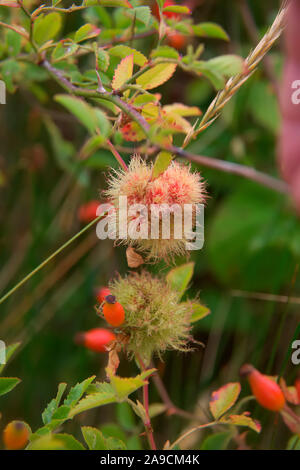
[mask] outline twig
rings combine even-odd
[[[232,289],[231,294],[236,297],[240,297],[252,299],[257,300],[268,301],[282,303],[287,303],[288,301],[292,304],[296,304],[300,305],[300,297],[289,297],[285,295],[277,295],[265,293],[255,292],[250,292],[239,290],[233,290]]]
[[[106,141],[106,142],[110,150],[118,162],[122,167],[126,172],[128,169],[127,165],[126,164],[123,159],[114,146],[108,138]]]
[[[228,173],[235,174],[254,181],[260,184],[276,191],[280,193],[287,194],[289,193],[288,185],[281,180],[272,177],[264,173],[258,171],[251,167],[231,162],[221,160],[211,157],[197,155],[174,146],[169,147],[169,151],[177,155],[204,166]]]
[[[153,374],[152,379],[157,390],[163,402],[166,406],[167,410],[170,415],[174,414],[190,420],[194,420],[195,419],[195,415],[179,408],[176,406],[174,404],[170,398],[166,389],[158,373],[157,372]],[[151,366],[152,368],[152,363]]]

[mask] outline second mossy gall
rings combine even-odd
[[[125,321],[121,327],[127,338],[126,345],[126,351],[132,356],[139,355],[148,366],[152,355],[156,354],[160,356],[163,352],[169,349],[173,349],[183,351],[187,350],[187,344],[190,338],[190,319],[193,312],[192,302],[180,302],[181,295],[178,291],[173,290],[166,280],[151,276],[147,271],[140,273],[131,273],[125,278],[120,277],[110,283],[109,287],[112,293],[123,307],[125,312]]]

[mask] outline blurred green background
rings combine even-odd
[[[203,250],[191,253],[191,259],[196,263],[195,274],[188,296],[200,293],[201,300],[211,309],[211,315],[194,326],[195,338],[206,345],[186,354],[167,353],[163,362],[156,362],[169,394],[176,405],[192,412],[197,404],[206,408],[209,393],[226,382],[239,380],[238,371],[243,363],[250,362],[263,372],[273,374],[283,373],[288,383],[292,383],[298,370],[290,362],[289,345],[295,334],[299,339],[299,304],[250,298],[253,293],[300,297],[300,277],[294,279],[300,256],[300,223],[289,200],[281,195],[235,176],[195,166],[207,181],[209,197],[205,213],[205,244]],[[0,250],[0,292],[5,292],[82,227],[78,219],[78,209],[84,202],[100,198],[100,191],[106,187],[107,168],[116,164],[111,154],[101,150],[85,161],[80,160],[78,153],[85,139],[85,132],[78,122],[50,99],[60,88],[36,67],[31,70],[37,75],[35,85],[28,88],[25,81],[7,97],[7,104],[0,107],[0,204],[1,223]],[[127,270],[125,248],[113,246],[112,241],[98,241],[92,228],[0,306],[0,336],[7,344],[21,340],[22,345],[5,374],[20,377],[22,382],[17,389],[1,400],[2,423],[19,418],[29,422],[33,429],[41,425],[41,412],[56,392],[57,384],[63,381],[71,385],[95,373],[99,379],[104,379],[106,358],[74,345],[73,338],[76,333],[102,324],[94,311],[96,288],[105,285],[117,272],[124,274]],[[188,148],[193,152],[251,166],[278,177],[276,161],[276,142],[280,125],[280,116],[276,94],[265,67],[261,66],[225,108],[220,118]],[[237,53],[245,57],[254,44],[240,1],[211,0],[195,2],[194,16],[200,21],[216,21],[230,34],[231,43],[211,40],[205,41],[205,57],[211,57],[223,53]],[[140,445],[138,422],[125,405],[102,407],[96,412],[87,413],[65,427],[66,431],[78,435],[78,422],[101,427],[109,434],[126,433],[134,449]],[[160,88],[164,103],[180,102],[205,109],[216,94],[209,83],[178,71],[168,85]],[[251,435],[250,440],[256,448],[284,448],[291,433],[279,422],[273,434],[274,416],[251,404],[254,417],[263,421],[262,436]],[[280,2],[270,0],[266,2],[247,1],[260,38],[274,18]],[[188,423],[178,417],[159,416],[152,421],[160,444],[167,439],[173,440]],[[283,62],[283,53],[279,43],[268,56],[274,77],[279,80]],[[122,358],[119,375],[137,374],[137,367]],[[81,13],[68,16],[65,28],[73,30],[83,22]],[[140,50],[150,50],[153,38],[136,41],[133,46]],[[150,386],[150,402],[160,401],[155,388]],[[169,269],[165,264],[148,268],[155,272]],[[199,448],[201,439],[197,436],[192,448]],[[244,383],[243,393],[250,391]],[[0,7],[0,16],[7,13]],[[124,158],[128,161],[129,155],[124,151]],[[110,423],[120,423],[118,429]]]

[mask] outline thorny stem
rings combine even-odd
[[[143,386],[143,402],[145,410],[146,415],[146,419],[144,422],[146,433],[150,447],[153,450],[157,450],[154,438],[153,431],[149,414],[149,385],[148,383]],[[142,370],[145,372],[146,368],[142,360],[138,354],[136,356]]]

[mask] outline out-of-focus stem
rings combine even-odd
[[[153,450],[157,450],[154,438],[153,431],[149,414],[149,387],[148,383],[143,386],[143,402],[145,410],[146,418],[144,422],[145,429],[148,440],[150,447]],[[137,356],[136,356],[142,370],[145,372],[146,368],[142,360],[138,354]]]

